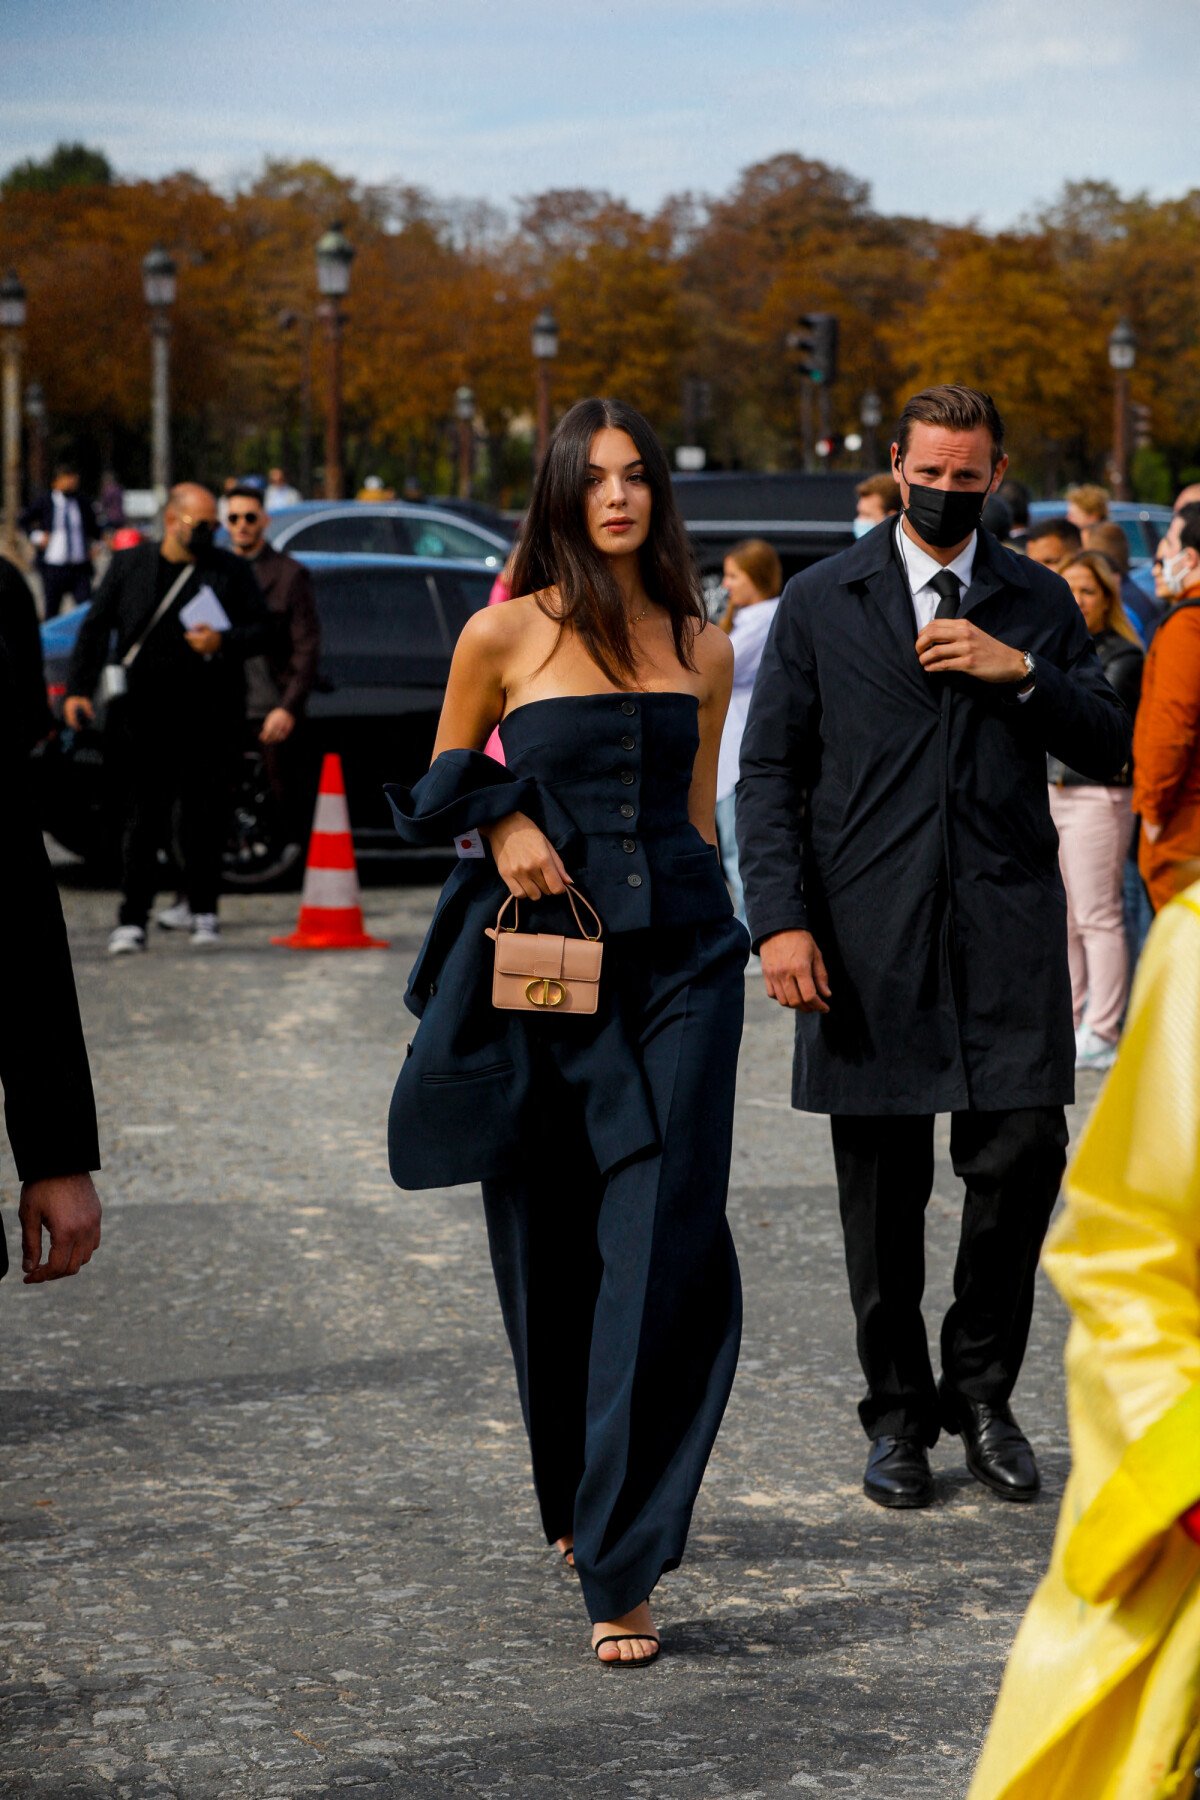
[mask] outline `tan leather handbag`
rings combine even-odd
[[[557,1015],[591,1015],[597,1012],[603,948],[601,941],[602,923],[594,908],[578,890],[568,888],[566,892],[581,938],[519,931],[519,909],[512,894],[506,898],[497,916],[496,925],[485,929],[496,945],[492,997],[496,1008]],[[576,903],[581,901],[596,923],[596,933],[588,933]],[[509,907],[514,906],[514,924],[506,927],[502,922]]]

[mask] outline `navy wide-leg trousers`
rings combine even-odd
[[[737,1261],[725,1214],[731,1150],[734,1089],[744,1001],[745,930],[733,922],[624,934],[605,945],[607,1004],[618,1004],[641,1065],[658,1128],[658,1149],[601,1174],[588,1143],[582,1090],[588,1074],[569,1020],[530,1020],[538,1075],[523,1166],[510,1177],[483,1183],[492,1260],[531,1447],[535,1487],[548,1540],[574,1532],[576,1565],[591,1618],[617,1618],[647,1598],[661,1575],[681,1562],[695,1499],[732,1385],[741,1331],[741,1295]]]

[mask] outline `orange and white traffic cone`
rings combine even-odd
[[[323,763],[296,930],[289,936],[272,938],[271,943],[295,949],[350,949],[387,948],[388,944],[365,933],[340,756],[329,752]]]

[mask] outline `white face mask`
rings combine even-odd
[[[852,528],[855,539],[859,539],[870,533],[875,527],[875,522],[861,517],[855,517]]]
[[[1161,570],[1162,585],[1171,597],[1178,597],[1183,591],[1188,582],[1190,566],[1187,560],[1187,551],[1183,550],[1164,560]]]

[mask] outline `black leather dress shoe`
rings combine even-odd
[[[1007,1405],[995,1406],[971,1400],[946,1388],[943,1383],[939,1390],[943,1421],[947,1430],[961,1436],[964,1442],[966,1466],[975,1478],[1004,1499],[1023,1502],[1033,1500],[1040,1488],[1040,1478],[1032,1449]]]
[[[863,1482],[864,1494],[878,1505],[891,1508],[915,1508],[930,1505],[935,1497],[927,1449],[918,1441],[885,1435],[872,1441]]]

